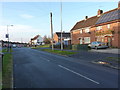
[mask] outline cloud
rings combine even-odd
[[[38,29],[34,28],[33,27],[28,25],[14,24],[14,26],[13,27],[9,26],[8,29],[10,37],[10,41],[21,41],[21,37],[23,41],[24,42],[29,42],[31,38],[32,38],[37,35],[43,33],[43,30]],[[5,38],[5,34],[7,33],[7,26],[0,26],[0,40],[8,40]]]
[[[23,14],[19,16],[26,19],[28,19],[34,18],[34,16],[27,14]]]

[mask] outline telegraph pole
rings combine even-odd
[[[52,13],[51,11],[50,15],[51,27],[51,36],[52,42],[51,40],[52,46],[52,50],[54,50],[53,41],[53,31],[52,18]]]
[[[61,50],[63,50],[62,38],[62,1],[61,4]]]

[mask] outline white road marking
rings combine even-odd
[[[71,72],[84,78],[97,84],[101,84],[100,83],[87,77],[81,74],[69,69],[61,65],[57,65],[60,67]]]

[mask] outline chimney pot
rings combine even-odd
[[[88,19],[88,16],[85,16],[85,19]]]
[[[120,0],[118,3],[118,8],[120,8]]]
[[[101,15],[103,12],[103,10],[98,9],[98,14],[96,15]]]

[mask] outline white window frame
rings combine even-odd
[[[84,42],[85,44],[90,43],[90,37],[84,37]]]
[[[97,28],[96,26],[96,30],[101,30],[102,28],[102,26],[98,26]]]
[[[80,38],[80,44],[83,44],[83,38]]]
[[[110,29],[110,24],[109,25],[108,23],[107,28]]]
[[[81,28],[80,33],[81,35],[83,32]]]
[[[89,28],[85,28],[85,33],[86,33],[90,32],[90,28],[88,27]]]

